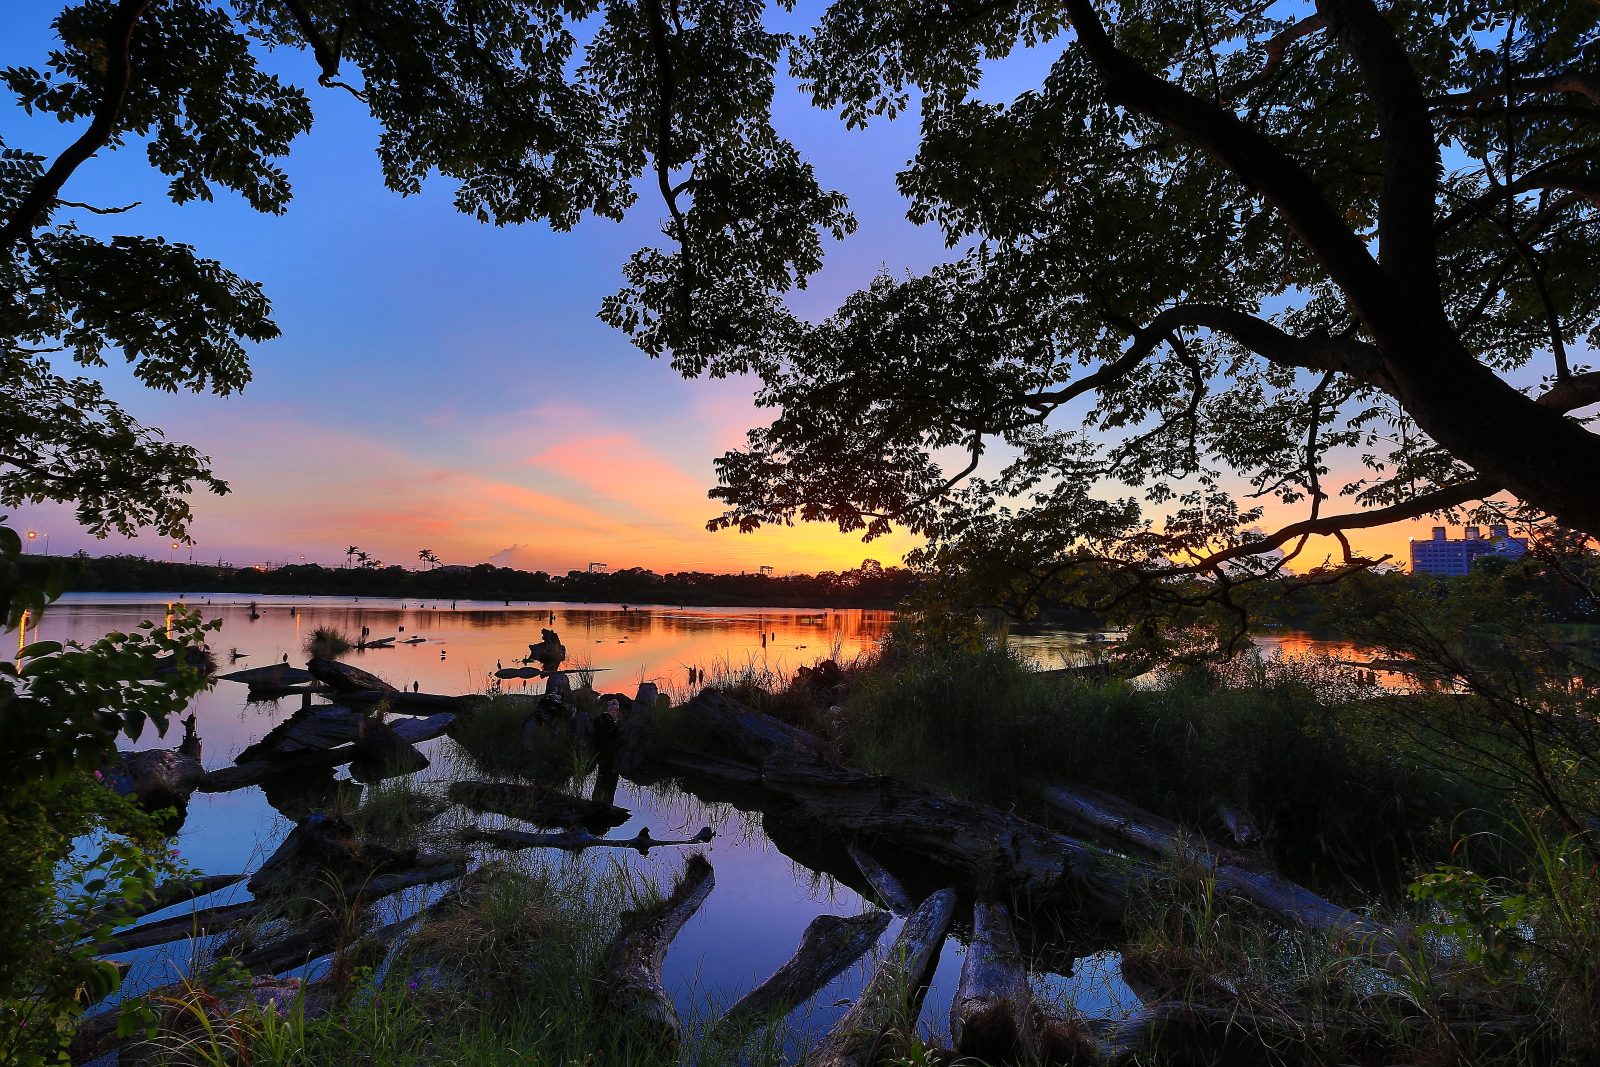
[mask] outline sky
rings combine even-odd
[[[377,129],[360,104],[341,90],[317,87],[309,54],[279,50],[263,63],[311,93],[317,122],[284,162],[296,194],[285,216],[259,215],[225,191],[213,202],[174,206],[137,145],[103,154],[79,168],[63,197],[104,206],[142,203],[126,215],[81,219],[89,232],[160,234],[263,284],[283,336],[251,349],[254,380],[240,396],[165,394],[142,388],[119,366],[97,375],[134,416],[207,454],[232,493],[194,496],[193,546],[178,546],[154,534],[98,541],[77,526],[67,506],[46,505],[13,510],[13,527],[48,534],[50,552],[117,552],[230,563],[341,562],[352,544],[387,562],[415,566],[422,548],[453,564],[492,563],[559,573],[600,562],[614,569],[807,572],[856,566],[866,557],[895,564],[917,541],[900,532],[869,543],[821,524],[712,534],[703,525],[721,509],[705,494],[716,482],[711,462],[772,416],[752,406],[750,379],[686,381],[595,318],[601,299],[620,288],[623,261],[642,245],[659,244],[660,203],[647,188],[625,223],[589,219],[565,235],[538,224],[494,229],[455,212],[444,180],[404,199],[383,187],[374,150]],[[844,243],[829,243],[825,268],[791,303],[802,315],[819,320],[881,269],[920,272],[953,256],[935,228],[910,225],[893,176],[915,152],[916,116],[855,131],[804,102],[792,83],[781,83],[774,111],[780,128],[816,166],[822,184],[848,193],[861,229]],[[60,1],[8,0],[0,6],[0,65],[43,65]],[[29,117],[8,100],[0,106],[0,131],[9,146],[53,155],[77,133],[51,118]],[[1039,81],[1060,48],[1048,46],[992,66],[978,95],[1004,101]],[[1424,521],[1354,535],[1358,550],[1404,558],[1406,537],[1427,537]],[[1334,545],[1310,545],[1302,559],[1318,563]],[[1300,517],[1274,508],[1265,525]]]

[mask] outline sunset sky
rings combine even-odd
[[[309,55],[279,51],[267,63],[314,95],[318,122],[285,163],[297,194],[285,217],[261,216],[225,192],[213,203],[174,207],[136,145],[87,163],[64,195],[98,205],[143,204],[127,215],[82,220],[91,233],[143,232],[185,242],[266,288],[284,336],[253,350],[255,380],[240,397],[165,395],[140,388],[118,367],[103,374],[113,394],[141,419],[208,454],[233,493],[195,498],[195,560],[342,562],[351,543],[384,560],[415,566],[418,549],[431,548],[448,563],[484,562],[561,572],[594,562],[665,570],[842,569],[869,557],[894,564],[914,542],[899,534],[868,545],[824,526],[709,535],[703,523],[720,509],[704,495],[714,482],[711,461],[771,415],[753,408],[749,380],[687,381],[644,356],[594,317],[601,299],[620,287],[620,265],[640,245],[659,243],[657,203],[647,191],[626,224],[588,221],[568,235],[535,225],[496,230],[455,213],[443,181],[408,199],[383,189],[374,152],[376,127],[351,96],[316,87]],[[816,165],[823,184],[848,193],[862,229],[844,244],[829,244],[825,271],[793,303],[807,317],[822,317],[881,268],[918,272],[951,256],[936,229],[908,224],[892,176],[915,151],[915,118],[852,132],[780,85],[778,123]],[[97,541],[77,528],[68,508],[44,506],[13,512],[13,524],[50,534],[50,551],[123,552],[188,559],[158,536]],[[42,65],[59,2],[11,0],[0,6],[0,65]],[[54,154],[75,132],[51,119],[30,118],[8,102],[0,122],[7,146]],[[1058,47],[1014,59],[987,77],[981,95],[1007,100],[1043,76]],[[1407,536],[1426,536],[1425,522],[1352,536],[1357,548],[1404,557]],[[1313,563],[1335,547],[1331,539],[1302,557]]]

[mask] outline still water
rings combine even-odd
[[[186,606],[224,623],[210,642],[223,672],[279,662],[304,663],[306,635],[320,627],[421,642],[349,653],[342,658],[403,688],[450,694],[485,691],[497,666],[519,662],[546,627],[559,633],[569,652],[568,667],[593,667],[597,691],[632,693],[640,681],[652,681],[679,700],[690,691],[690,672],[749,671],[778,681],[823,658],[848,660],[872,648],[890,627],[892,612],[861,610],[696,608],[338,598],[84,594],[67,596],[47,613],[32,639],[88,641]],[[867,907],[863,883],[846,864],[822,863],[803,849],[778,850],[761,815],[698,799],[669,785],[640,787],[623,781],[615,802],[631,810],[633,818],[605,836],[623,839],[646,827],[658,838],[688,837],[707,824],[719,835],[705,849],[716,870],[716,890],[672,945],[663,976],[686,1019],[730,1002],[768,976],[791,956],[806,925],[819,913],[857,914]],[[176,845],[184,859],[204,873],[251,872],[294,826],[258,786],[229,793],[194,795]],[[207,769],[229,766],[235,755],[299,708],[299,696],[247,703],[245,685],[220,680],[192,702]],[[1085,948],[1081,962],[1060,954],[1038,979],[1038,993],[1048,1001],[1070,1000],[1093,1015],[1123,1015],[1139,1006],[1118,975],[1114,955]],[[541,863],[623,864],[668,885],[682,861],[679,849],[662,848],[645,857],[620,849],[594,849],[579,857],[553,852],[535,858]],[[129,994],[172,980],[182,972],[196,946],[182,942],[126,955],[136,963],[125,988]],[[867,976],[864,963],[842,975],[795,1015],[803,1030],[818,1032],[843,1012]],[[954,937],[947,944],[922,1017],[924,1025],[942,1033],[965,950]],[[434,762],[417,776],[423,784],[476,775],[470,762],[448,737],[419,746]],[[248,898],[242,884],[175,909],[172,914]],[[415,908],[443,886],[388,901],[388,910]],[[125,749],[176,745],[177,727],[165,740],[147,735]],[[478,824],[528,829],[517,821],[486,816]],[[501,683],[509,690],[543,690],[541,681]],[[899,930],[897,921],[879,942],[881,952]]]

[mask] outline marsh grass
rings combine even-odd
[[[549,858],[515,856],[490,866],[491,875],[467,909],[421,924],[380,977],[370,967],[353,971],[327,1011],[311,1011],[316,998],[306,994],[290,1004],[248,1004],[234,1011],[211,1010],[209,1026],[191,1026],[156,1043],[159,1063],[212,1065],[249,1063],[254,1067],[309,1067],[315,1065],[507,1067],[591,1065],[652,1067],[687,1062],[713,1067],[734,1063],[778,1067],[783,1041],[755,1039],[731,1050],[702,1038],[693,1020],[685,1019],[686,1045],[674,1055],[605,1014],[598,976],[603,954],[624,910],[646,906],[661,895],[656,883],[619,863],[577,864]],[[716,1001],[698,996],[714,1019]]]
[[[305,639],[303,648],[307,654],[315,657],[332,658],[349,651],[353,646],[347,635],[338,629],[327,627],[320,627],[313,630]]]
[[[1270,852],[1303,873],[1339,868],[1393,876],[1417,855],[1442,850],[1478,824],[1497,824],[1497,801],[1487,792],[1405,760],[1392,748],[1369,743],[1349,726],[1337,679],[1304,664],[1241,670],[1223,686],[1211,678],[1166,678],[1147,686],[1043,677],[1001,643],[972,656],[898,656],[892,665],[858,672],[840,731],[845,758],[867,769],[911,779],[938,791],[1046,816],[1030,788],[1031,781],[1057,779],[1102,789],[1216,837],[1226,833],[1215,810],[1219,801],[1244,806],[1270,832]]]

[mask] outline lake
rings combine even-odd
[[[546,627],[559,633],[569,652],[568,666],[594,668],[596,690],[632,694],[641,681],[652,681],[679,700],[691,693],[690,672],[750,672],[779,682],[822,658],[847,661],[873,648],[892,624],[892,612],[865,610],[646,607],[552,603],[421,602],[366,598],[117,594],[69,594],[51,608],[29,640],[88,641],[186,607],[222,620],[222,630],[210,639],[221,673],[284,661],[304,664],[306,636],[319,627],[420,642],[347,653],[342,659],[404,688],[451,694],[485,691],[497,666],[518,664]],[[623,781],[615,799],[633,815],[607,837],[629,837],[646,826],[656,838],[688,837],[707,824],[718,833],[705,850],[716,870],[717,889],[672,945],[663,976],[687,1020],[710,1004],[728,1004],[788,960],[808,923],[820,913],[856,915],[869,905],[848,873],[841,878],[791,857],[775,845],[760,814],[698,799],[668,784],[645,787]],[[183,858],[204,873],[250,872],[274,850],[304,810],[298,800],[252,787],[228,793],[195,793],[175,844]],[[220,680],[192,702],[207,769],[229,766],[234,756],[300,707],[299,696],[247,703],[245,685]],[[1073,1000],[1092,1014],[1124,1014],[1139,1006],[1117,973],[1115,953],[1096,951],[1077,963],[1059,954],[1037,980],[1041,997]],[[681,849],[661,848],[644,857],[626,849],[593,849],[578,857],[552,851],[533,858],[536,863],[624,864],[667,885],[682,862]],[[181,942],[133,953],[125,996],[172,980],[186,967],[196,946]],[[818,1034],[845,1010],[867,976],[865,962],[842,975],[795,1015],[800,1030]],[[965,951],[956,937],[946,946],[923,1016],[924,1025],[942,1033]],[[447,736],[419,746],[434,762],[416,777],[422,787],[475,773],[470,761]],[[249,898],[242,884],[168,911],[173,914]],[[444,887],[409,892],[380,905],[391,916],[421,905]],[[176,724],[165,740],[148,734],[124,749],[174,746],[181,733]],[[1041,641],[1034,655],[1046,666],[1067,637]],[[501,682],[507,691],[542,691],[542,680]],[[480,815],[478,825],[528,829],[515,820]],[[885,949],[901,925],[896,920],[879,943]],[[339,789],[360,789],[340,771]]]

